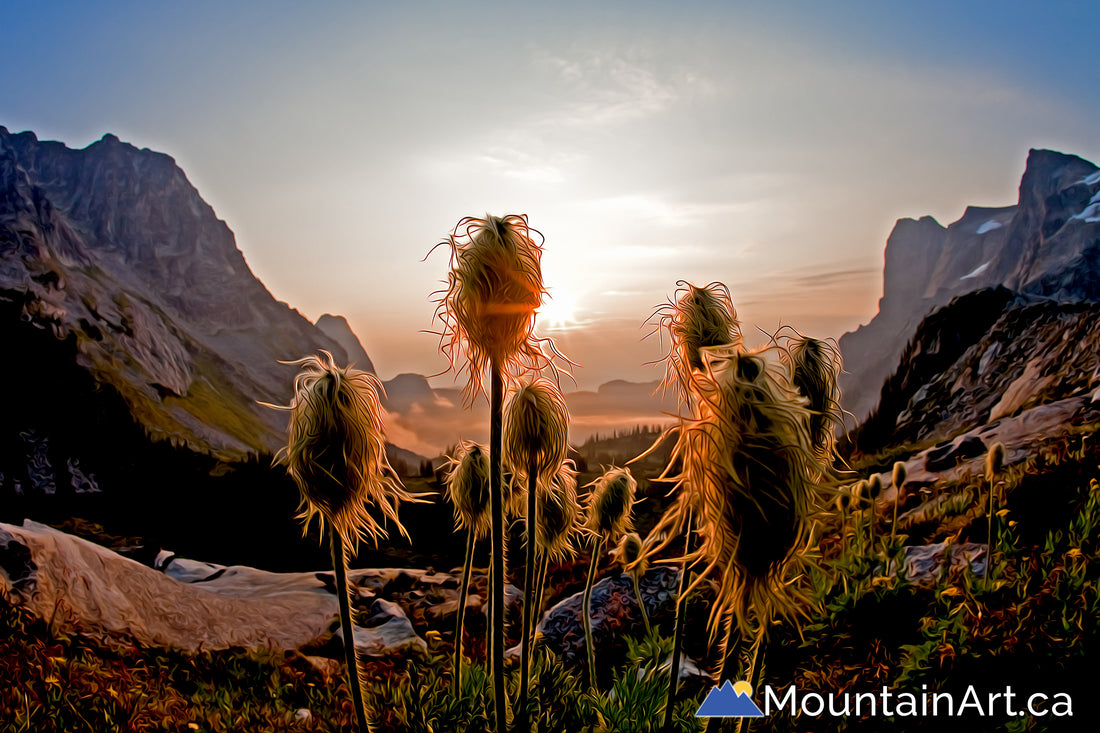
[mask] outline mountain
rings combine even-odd
[[[904,353],[898,369],[883,386],[880,404],[850,436],[862,452],[872,453],[886,446],[939,444],[980,426],[985,426],[979,440],[995,431],[998,424],[1016,416],[1024,417],[1022,431],[1047,413],[1039,409],[1060,403],[1066,424],[1098,419],[1100,401],[1100,303],[1081,301],[1066,303],[1034,296],[1017,296],[1002,286],[960,296],[924,320]],[[981,455],[992,441],[971,442]],[[1050,437],[1055,431],[1049,425],[1042,430]]]
[[[341,345],[347,357],[346,363],[358,369],[371,373],[375,373],[375,368],[357,336],[352,330],[345,317],[339,315],[323,314],[315,324],[324,334]]]
[[[349,358],[343,345],[287,305],[276,300],[250,270],[227,225],[215,215],[170,156],[129,145],[109,134],[80,151],[39,139],[31,132],[15,134],[0,126],[0,307],[5,317],[0,329],[7,334],[19,323],[50,333],[68,346],[76,363],[93,376],[95,383],[115,389],[148,435],[226,458],[276,450],[284,439],[287,416],[258,403],[287,404],[296,367],[278,363],[326,349],[344,363]]]
[[[911,337],[926,315],[966,293],[1001,286],[1018,295],[1035,297],[1063,303],[1100,300],[1100,172],[1095,164],[1074,156],[1047,150],[1032,150],[1029,154],[1016,205],[999,208],[968,207],[960,219],[944,228],[931,217],[898,220],[888,240],[885,252],[884,285],[877,315],[867,324],[841,337],[839,341],[847,372],[841,379],[844,407],[861,421],[878,402],[882,385],[897,366]]]

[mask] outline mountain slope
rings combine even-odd
[[[12,134],[0,126],[0,300],[13,306],[22,320],[75,343],[77,362],[94,375],[96,381],[116,389],[149,435],[229,458],[277,449],[285,432],[286,416],[257,403],[286,404],[295,368],[278,363],[324,349],[346,362],[345,349],[286,304],[275,300],[250,270],[227,225],[220,221],[169,156],[127,145],[111,134],[82,150],[72,150],[59,143],[38,141],[33,133]]]

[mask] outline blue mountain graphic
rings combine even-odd
[[[747,694],[737,694],[729,680],[725,680],[722,685],[713,687],[697,711],[696,717],[763,717],[764,713]]]

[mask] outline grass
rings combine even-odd
[[[352,713],[346,689],[335,688],[300,654],[286,656],[238,651],[209,652],[191,656],[177,651],[145,649],[129,644],[99,642],[82,636],[55,635],[46,622],[36,619],[23,610],[0,601],[0,685],[0,731],[93,731],[108,730],[153,731],[281,730],[290,731],[335,731],[350,725]],[[312,713],[304,718],[301,709]]]

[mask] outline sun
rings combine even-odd
[[[537,310],[536,324],[544,330],[551,331],[572,329],[579,325],[577,317],[578,308],[577,299],[574,295],[555,288],[552,296],[546,296],[543,303]]]

